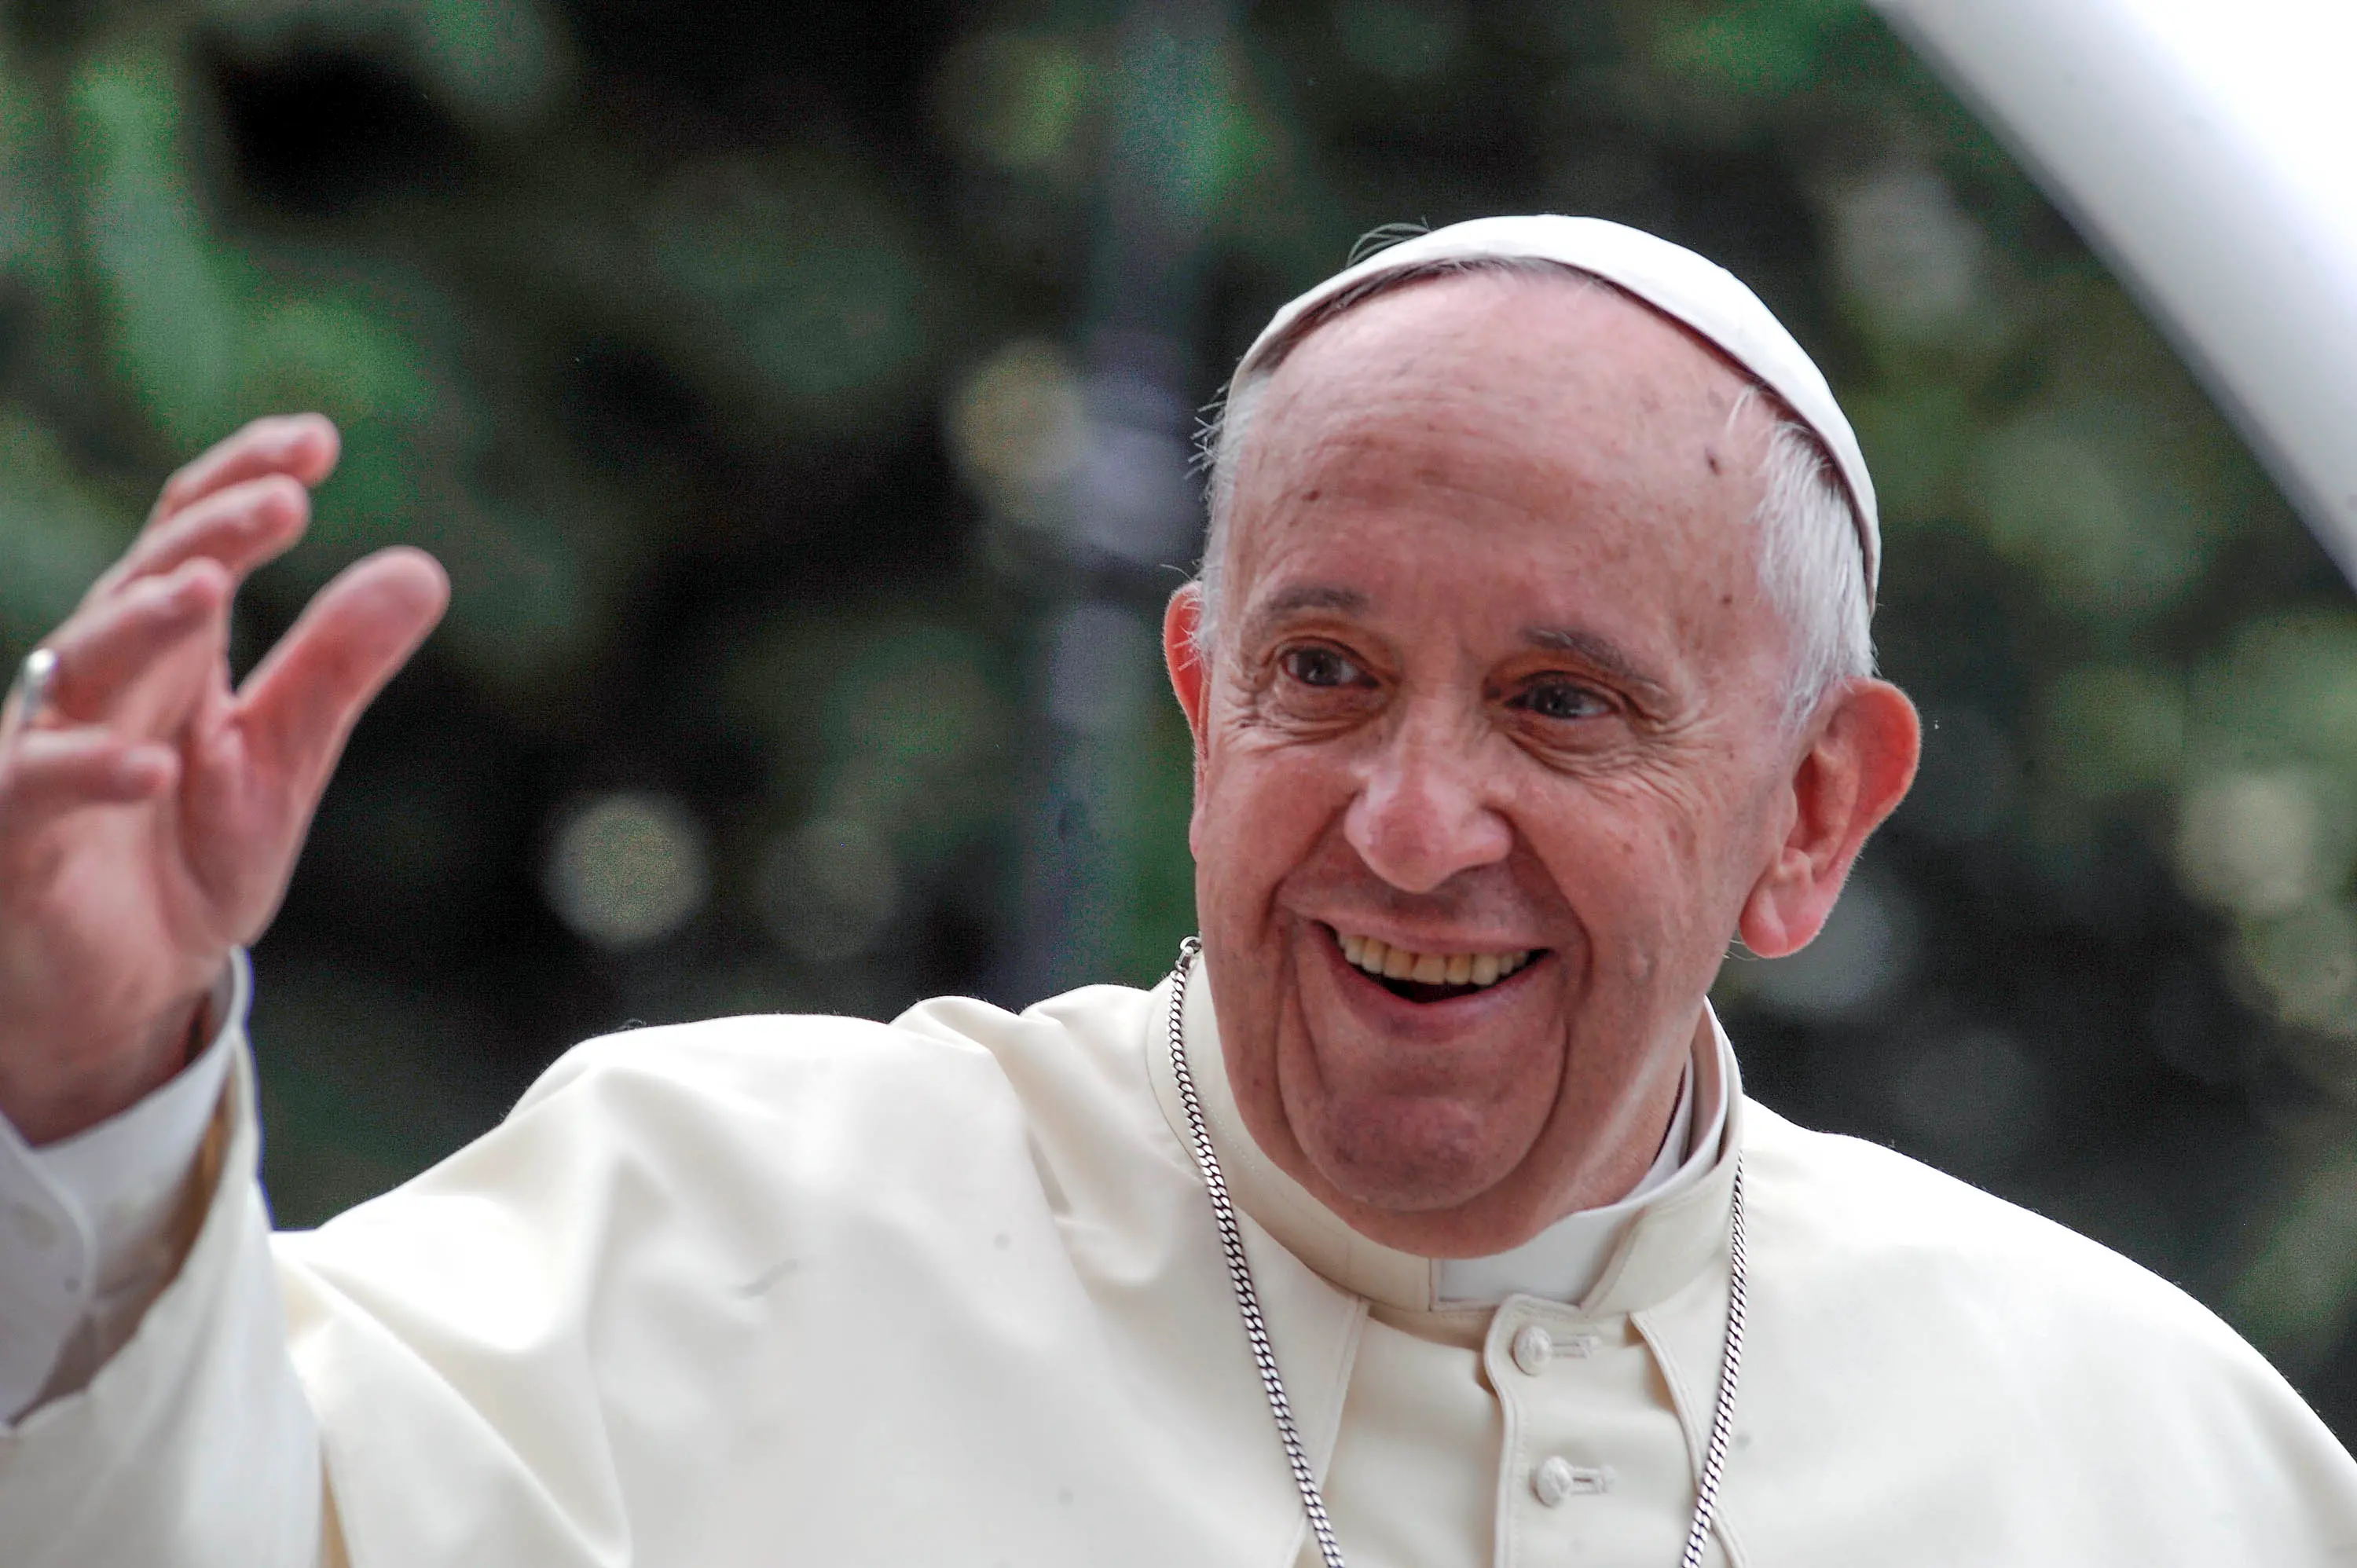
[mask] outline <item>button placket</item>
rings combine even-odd
[[[1576,1561],[1676,1561],[1691,1487],[1683,1431],[1663,1395],[1651,1351],[1626,1319],[1592,1319],[1564,1305],[1521,1296],[1501,1305],[1484,1345],[1484,1366],[1502,1418],[1495,1563],[1504,1568]]]

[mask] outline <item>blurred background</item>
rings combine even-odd
[[[2347,587],[2125,293],[1975,121],[1854,0],[1288,0],[874,5],[845,0],[17,0],[0,12],[0,655],[13,663],[124,544],[166,471],[255,413],[322,408],[348,438],[312,538],[246,595],[239,658],[249,662],[336,568],[394,540],[434,549],[457,579],[451,620],[361,730],[257,969],[271,1197],[283,1223],[307,1225],[395,1182],[486,1127],[567,1043],[626,1025],[764,1009],[889,1015],[951,990],[1016,1004],[1090,979],[1150,983],[1191,924],[1185,735],[1155,655],[1158,607],[1199,548],[1189,440],[1229,366],[1268,314],[1378,225],[1542,209],[1615,217],[1699,247],[1752,284],[1822,360],[1860,427],[1887,509],[1881,657],[1931,722],[1922,779],[1814,948],[1782,963],[1731,960],[1718,994],[1758,1095],[1802,1122],[1887,1142],[2112,1243],[2215,1305],[2357,1436],[2357,620]]]

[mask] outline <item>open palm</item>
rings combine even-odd
[[[416,550],[387,550],[355,564],[327,586],[242,688],[231,690],[227,657],[230,605],[242,578],[299,540],[309,518],[308,489],[332,471],[339,446],[334,426],[316,415],[256,421],[173,477],[137,542],[45,645],[58,655],[57,678],[39,714],[0,714],[0,1110],[35,1144],[70,1135],[126,1107],[179,1068],[204,999],[234,945],[255,940],[275,912],[327,780],[358,715],[439,618],[448,590],[439,566]]]

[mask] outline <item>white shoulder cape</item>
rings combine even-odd
[[[13,1568],[290,1568],[346,1551],[360,1568],[720,1568],[791,1563],[1291,1566],[1303,1521],[1234,1312],[1200,1184],[1150,1080],[1165,994],[1099,986],[1011,1015],[967,1000],[929,1002],[891,1024],[759,1016],[622,1035],[570,1052],[490,1134],[418,1179],[310,1234],[270,1237],[255,1187],[251,1069],[242,1063],[210,1211],[179,1277],[86,1391],[41,1409],[0,1444],[0,1556]],[[1724,1506],[1727,1555],[1759,1566],[2322,1564],[2357,1556],[2357,1467],[2267,1363],[2188,1296],[2094,1244],[1882,1149],[1803,1131],[1749,1101],[1738,1108],[1752,1244],[1751,1325]],[[1301,1430],[1325,1465],[1367,1307],[1248,1223],[1248,1245]],[[1723,1181],[1663,1224],[1716,1227],[1696,1267],[1622,1305],[1658,1354],[1692,1445],[1707,1420],[1725,1306]],[[1659,1248],[1650,1213],[1622,1245]]]

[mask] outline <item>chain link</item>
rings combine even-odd
[[[1736,1396],[1739,1377],[1747,1305],[1748,1263],[1743,1168],[1739,1150],[1736,1157],[1732,1188],[1729,1241],[1729,1293],[1721,1370],[1713,1421],[1698,1485],[1696,1504],[1682,1561],[1682,1568],[1699,1568],[1711,1530],[1729,1444]]]
[[[1325,1568],[1346,1568],[1313,1470],[1293,1417],[1243,1242],[1241,1226],[1213,1146],[1185,1049],[1182,1012],[1191,968],[1202,947],[1199,936],[1184,938],[1173,973],[1167,1025],[1169,1056],[1185,1112],[1192,1150],[1206,1186],[1235,1300],[1277,1432]],[[1717,1396],[1682,1568],[1698,1568],[1709,1537],[1728,1447],[1740,1362],[1746,1305],[1747,1265],[1743,1173],[1738,1154],[1734,1177],[1729,1253],[1729,1306]]]

